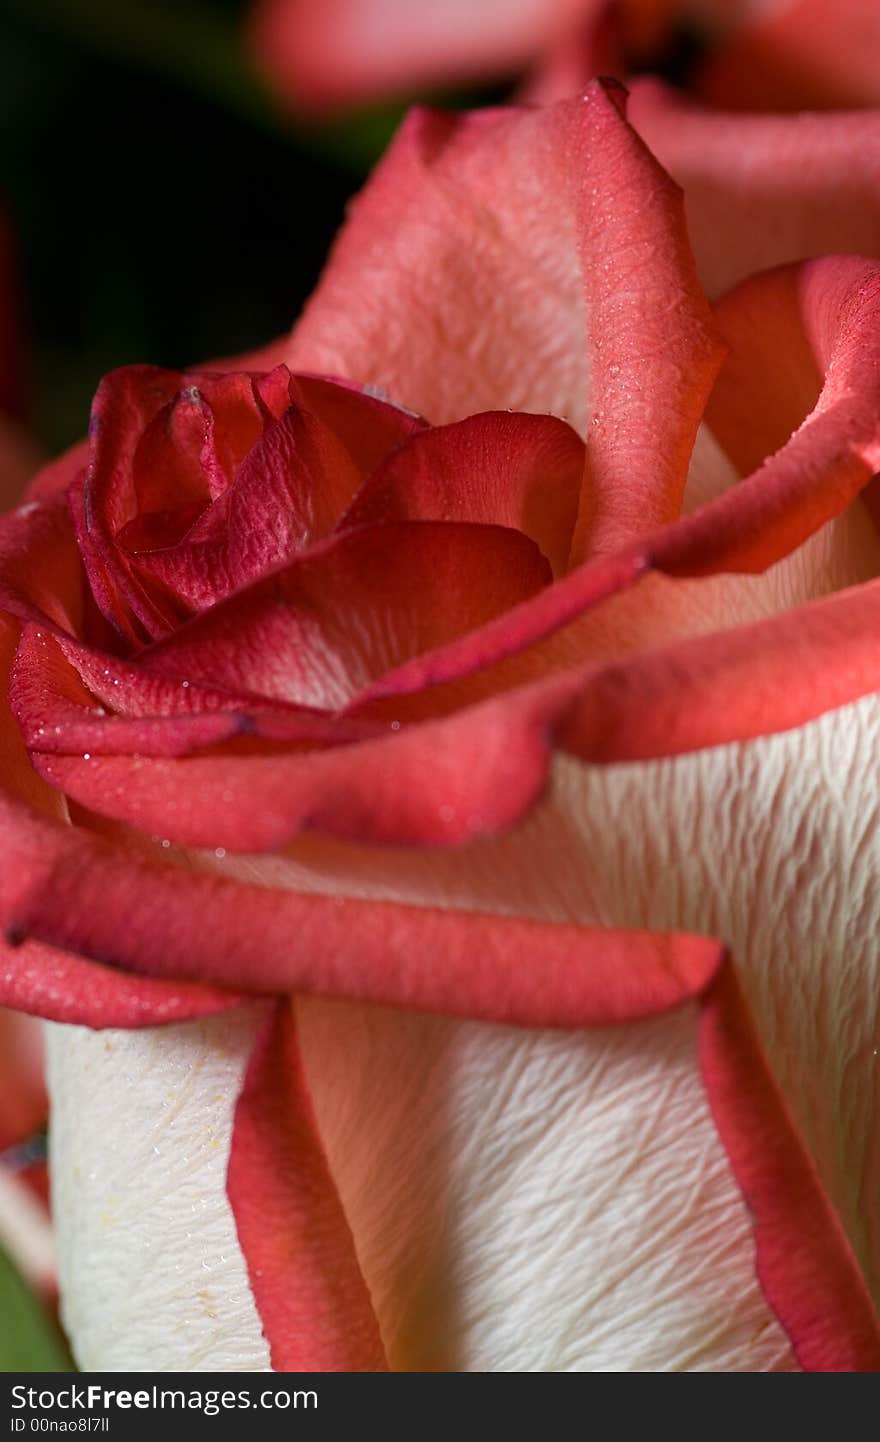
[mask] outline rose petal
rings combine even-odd
[[[652,1015],[706,990],[714,1010],[705,1044],[708,1090],[733,1141],[734,1164],[745,1177],[756,1211],[759,1245],[772,1259],[763,1272],[773,1304],[791,1331],[805,1368],[875,1371],[880,1365],[877,1324],[851,1252],[767,1075],[760,1082],[763,1129],[743,1130],[742,1079],[757,1085],[755,1041],[731,1016],[730,991],[711,987],[722,960],[718,947],[702,938],[623,933],[446,912],[266,891],[259,902],[253,889],[111,862],[93,873],[102,888],[104,916],[88,905],[89,873],[73,865],[69,851],[54,872],[52,893],[31,893],[32,924],[94,954],[105,945],[106,917],[125,896],[127,963],[157,973],[208,975],[222,984],[244,980],[248,986],[305,988],[484,1019],[535,1025],[594,1025]],[[792,1205],[810,1211],[817,1240],[807,1253],[785,1250]],[[195,921],[195,897],[199,891],[212,896],[211,920],[224,931],[224,952],[220,955]],[[277,1290],[267,1285],[268,1325],[280,1328],[275,1348],[300,1347],[300,1335],[286,1336],[289,1309],[277,1310]],[[804,1306],[804,1265],[820,1302]],[[293,958],[285,941],[294,914],[299,944]],[[768,1127],[785,1146],[765,1150]],[[780,1156],[798,1161],[786,1169],[774,1164]],[[83,911],[70,915],[73,895]],[[729,1031],[712,1032],[718,1019]]]
[[[587,365],[592,363],[591,402],[596,425],[589,441],[593,483],[586,497],[579,544],[607,545],[638,521],[640,530],[674,510],[680,498],[696,426],[720,356],[686,242],[680,196],[623,120],[621,88],[596,84],[579,100],[544,109],[478,112],[460,117],[414,112],[351,214],[317,291],[291,338],[287,357],[292,367],[369,380],[438,424],[499,407],[566,416],[579,428],[587,423]]]
[[[345,446],[358,472],[366,477],[394,450],[427,425],[419,416],[383,397],[375,391],[351,382],[318,375],[293,374],[290,383],[291,401],[319,419]]]
[[[132,548],[175,543],[211,501],[225,493],[238,467],[276,411],[287,409],[288,374],[284,368],[259,378],[243,372],[230,374],[182,373],[145,366],[129,366],[112,372],[101,381],[92,406],[88,462],[82,477],[73,482],[68,493],[78,542],[95,600],[108,621],[132,645],[173,630],[178,614],[172,595],[152,585],[127,554],[126,537]]]
[[[339,529],[370,523],[407,520],[449,520],[502,525],[522,532],[536,542],[558,576],[566,570],[585,464],[584,445],[570,427],[552,417],[500,412],[477,416],[443,427],[420,430],[369,477],[340,521]]]
[[[179,1026],[97,1034],[83,1027],[48,1025],[47,1037],[53,1120],[50,1140],[63,1321],[81,1369],[267,1371],[270,1364],[225,1192],[229,1134],[248,1044],[262,1008],[249,1006]]]
[[[758,1276],[767,1297],[788,1334],[803,1369],[809,1372],[880,1372],[880,1320],[840,1221],[799,1138],[761,1052],[755,1030],[732,968],[728,967],[710,986],[701,1023],[701,1061],[706,1088],[718,1129],[743,1195],[755,1219]]]
[[[241,997],[233,992],[206,985],[133,976],[37,943],[0,945],[0,1003],[36,1017],[95,1029],[152,1027],[215,1014],[240,1004]]]
[[[748,478],[690,514],[612,555],[578,568],[547,591],[477,631],[429,654],[421,655],[378,680],[357,699],[358,706],[460,679],[561,633],[544,651],[549,662],[556,647],[569,666],[589,653],[594,618],[585,614],[653,569],[671,577],[695,577],[721,572],[761,572],[794,550],[848,506],[880,467],[880,418],[875,377],[880,366],[877,319],[880,302],[880,272],[875,262],[842,257],[808,263],[792,272],[746,283],[725,300],[720,317],[737,345],[739,312],[759,317],[758,343],[781,341],[772,296],[798,297],[793,319],[786,329],[784,355],[796,367],[810,345],[824,380],[816,405],[796,432]],[[751,362],[751,350],[735,348],[730,371],[723,370],[712,404],[713,418],[723,436],[735,436],[740,417],[738,383]],[[782,399],[786,384],[775,378],[757,409],[772,412],[774,433],[779,432],[780,415],[791,414],[792,398]],[[808,395],[813,366],[811,361],[805,380],[798,368],[796,399]],[[671,635],[687,626],[689,605],[676,610]],[[561,630],[584,615],[585,635]],[[752,304],[755,286],[760,305]]]
[[[343,532],[222,602],[178,631],[169,641],[140,653],[139,663],[146,669],[252,695],[330,709],[342,707],[365,683],[413,655],[436,646],[504,612],[551,581],[549,566],[532,541],[508,528],[461,523],[397,522]]]
[[[843,252],[880,256],[880,191],[876,160],[880,139],[880,116],[875,112],[781,116],[731,115],[695,104],[652,80],[633,83],[629,113],[632,123],[667,170],[684,188],[688,227],[702,282],[711,298],[721,294],[744,277],[774,265]]]
[[[296,376],[285,382],[286,397],[294,402],[256,438],[225,492],[203,513],[179,544],[138,555],[137,571],[161,581],[191,613],[201,612],[329,534],[362,482],[385,456],[422,425],[417,418],[352,387],[316,377]]]
[[[277,847],[301,830],[311,829],[354,839],[422,845],[452,845],[507,828],[533,805],[545,787],[554,743],[588,760],[604,762],[673,755],[791,728],[880,688],[880,664],[874,639],[880,619],[879,581],[838,594],[768,620],[633,655],[517,689],[453,715],[326,751],[301,755],[194,757],[173,761],[143,758],[135,769],[126,758],[33,755],[34,765],[57,787],[98,812],[132,822],[186,845],[256,851]]]
[[[277,1004],[256,1042],[236,1109],[228,1175],[228,1191],[255,1298],[270,1345],[273,1370],[283,1372],[386,1372],[387,1366],[376,1320],[355,1253],[354,1243],[331,1176],[316,1127],[289,1003]]]
[[[65,634],[73,634],[80,627],[82,575],[65,496],[60,494],[45,501],[28,501],[0,518],[0,609],[21,619],[43,623]]]
[[[87,761],[91,755],[186,755],[236,737],[251,736],[303,744],[342,744],[386,731],[382,721],[336,718],[304,707],[257,705],[249,698],[166,680],[71,643],[60,642],[31,626],[24,629],[10,677],[10,702],[28,748],[54,754],[77,754]],[[95,704],[98,695],[119,710],[112,712]]]

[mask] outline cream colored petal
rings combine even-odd
[[[261,1333],[225,1193],[225,1173],[232,1113],[258,1008],[162,1030],[93,1033],[82,1028],[47,1025],[47,1046],[52,1103],[51,1156],[63,1321],[81,1371],[267,1371],[269,1354]]]

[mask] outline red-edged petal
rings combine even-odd
[[[595,762],[629,761],[678,755],[709,747],[789,730],[880,689],[880,663],[875,640],[880,620],[880,582],[871,582],[757,623],[677,643],[595,668],[568,707],[558,735],[562,747]]]
[[[342,707],[371,679],[412,656],[482,624],[543,588],[551,579],[549,567],[533,542],[518,532],[501,527],[470,524],[401,522],[360,528],[339,534],[191,621],[166,642],[143,652],[138,660],[147,670],[253,695],[331,709]]]
[[[248,725],[232,708],[208,710],[176,718],[156,717],[131,718],[108,715],[83,685],[77,671],[68,663],[56,639],[30,625],[23,632],[10,679],[9,701],[28,747],[82,751],[94,744],[129,755],[143,746],[147,751],[173,755],[214,744],[244,731]]]
[[[414,4],[407,0],[324,0],[318,7],[307,0],[258,0],[253,22],[252,47],[256,61],[285,104],[318,108],[359,103],[395,92],[414,93],[426,85],[477,77],[513,74],[579,22],[586,6],[595,8],[599,0],[508,0],[475,6],[471,0],[444,0],[444,4]]]
[[[825,378],[815,407],[787,442],[746,479],[696,511],[612,555],[576,569],[550,589],[478,631],[404,664],[369,687],[353,705],[359,707],[467,677],[549,638],[653,569],[673,577],[696,577],[722,572],[761,572],[793,550],[847,507],[880,468],[880,409],[878,405],[880,272],[876,262],[837,256],[747,282],[725,299],[719,315],[735,346],[727,367],[723,369],[710,405],[713,419],[736,453],[754,459],[753,451],[735,438],[742,412],[739,392],[759,345],[775,343],[782,380],[757,361],[755,371],[768,382],[761,397],[752,391],[762,441],[777,434],[798,403],[810,395],[817,371]],[[554,639],[534,658],[535,669],[553,664]],[[559,635],[558,644],[569,659],[578,650],[575,635]],[[746,334],[752,343],[739,349]]]
[[[87,761],[92,754],[181,756],[244,735],[303,744],[343,744],[387,729],[378,721],[336,718],[309,709],[289,706],[255,706],[251,699],[169,680],[72,643],[60,641],[34,627],[25,626],[10,677],[10,703],[28,749],[60,754],[79,754]],[[99,695],[108,705],[96,704]]]
[[[183,842],[260,849],[278,844],[303,826],[376,839],[448,843],[508,825],[540,794],[547,770],[547,728],[564,722],[563,690],[531,693],[523,714],[509,697],[463,715],[331,755],[227,758],[216,768],[210,758],[187,760],[179,769],[145,761],[136,769],[108,761],[36,758],[43,773],[93,809],[130,819]],[[811,416],[786,446],[749,479],[623,556],[585,568],[463,640],[415,658],[362,695],[362,703],[466,676],[543,638],[654,566],[673,575],[701,575],[716,569],[762,569],[839,511],[880,465],[874,372],[877,365],[876,269],[865,261],[813,262],[799,271],[796,285],[783,273],[758,283],[798,297],[803,330],[829,378]],[[692,724],[669,727],[681,750],[797,723],[874,688],[870,656],[863,656],[863,618],[874,613],[868,589],[833,606],[795,615],[792,655],[821,655],[822,673],[807,695],[796,672],[789,688],[765,696],[757,664],[729,716],[700,690],[700,677],[724,670],[742,686],[742,653],[734,634],[718,642],[717,669],[704,650],[691,652],[691,695],[703,695]],[[625,744],[651,755],[665,745],[646,710],[638,723],[619,723],[618,755]],[[834,615],[851,628],[839,658],[828,651],[825,617]],[[779,654],[772,637],[788,637],[783,618],[759,633],[770,654]],[[634,695],[654,665],[639,659],[628,673]],[[735,317],[735,297],[729,298],[724,316]],[[594,696],[621,682],[601,682]]]
[[[823,371],[804,322],[804,268],[793,267],[752,277],[715,305],[716,318],[730,348],[706,411],[711,430],[741,474],[748,475],[781,449],[815,408],[823,387]]]
[[[126,821],[183,845],[261,851],[278,847],[302,830],[322,831],[352,839],[423,845],[451,845],[507,828],[534,803],[545,787],[549,762],[548,731],[554,706],[537,697],[528,718],[506,697],[451,719],[395,730],[395,722],[385,724],[383,737],[301,754],[190,756],[171,761],[161,756],[141,757],[134,768],[130,758],[92,753],[89,759],[34,751],[31,758],[40,775],[91,810]]]
[[[269,1342],[273,1369],[279,1372],[372,1372],[388,1370],[378,1326],[355,1252],[354,1241],[330,1172],[316,1125],[298,1045],[292,1005],[278,1003],[256,1041],[235,1114],[228,1175],[228,1191],[255,1301]]]
[[[28,501],[0,519],[0,610],[26,621],[31,620],[64,634],[75,634],[81,621],[82,573],[65,497],[61,495],[42,501]]]
[[[270,372],[180,373],[133,366],[106,376],[94,401],[87,468],[70,485],[70,498],[78,540],[95,599],[107,619],[132,645],[163,636],[187,618],[248,583],[329,532],[364,478],[383,456],[422,424],[417,418],[346,383],[313,376],[292,377],[281,364]],[[315,405],[317,414],[302,408],[303,402]]]
[[[228,490],[203,514],[180,543],[137,556],[136,571],[161,582],[195,615],[252,582],[329,533],[363,479],[342,443],[316,418],[293,407],[270,425],[248,453]]]
[[[367,477],[385,457],[427,424],[419,416],[375,392],[352,382],[319,375],[297,374],[291,376],[289,391],[291,401],[315,417],[342,442],[359,474]]]
[[[701,1050],[708,1095],[737,1175],[753,1206],[762,1279],[772,1305],[791,1334],[805,1368],[880,1370],[880,1335],[848,1242],[829,1208],[741,1011],[736,985],[722,976],[723,950],[707,937],[606,930],[247,887],[152,865],[98,841],[2,808],[6,824],[14,827],[21,860],[14,884],[4,886],[3,911],[6,924],[93,957],[114,954],[119,964],[160,977],[174,976],[267,992],[292,990],[378,1002],[485,1020],[534,1026],[596,1026],[649,1016],[704,995],[708,1001]],[[295,1307],[281,1305],[282,1275],[260,1290],[265,1319],[278,1349],[301,1344]],[[247,1115],[252,1157],[264,1151],[265,1112]],[[791,1245],[790,1222],[800,1216],[810,1219],[810,1248]],[[256,1073],[259,1098],[267,1093],[260,1062]],[[278,1234],[267,1241],[271,1258],[278,1262]],[[245,1243],[250,1249],[254,1233],[246,1216]],[[339,1336],[331,1326],[328,1346],[335,1348]],[[281,1237],[282,1262],[291,1238]]]
[[[612,551],[633,537],[674,519],[681,511],[690,457],[706,401],[723,354],[697,276],[685,224],[681,192],[641,145],[632,129],[620,124],[603,136],[604,144],[591,152],[584,178],[589,188],[578,199],[579,242],[584,270],[590,357],[590,425],[587,437],[588,469],[572,551],[573,562],[595,553]],[[609,175],[618,188],[613,199],[607,190]]]
[[[629,118],[663,165],[684,189],[689,230],[701,278],[709,295],[715,297],[746,276],[775,265],[840,253],[880,256],[880,186],[876,158],[880,144],[880,115],[875,111],[784,116],[732,114],[699,106],[654,81],[635,81],[632,88]]]
[[[656,489],[669,483],[713,372],[717,355],[687,249],[679,195],[628,126],[619,108],[623,91],[596,83],[582,99],[543,109],[488,110],[461,116],[415,111],[354,207],[317,290],[292,336],[286,353],[292,368],[350,377],[373,384],[437,424],[494,408],[549,413],[586,425],[589,360],[602,369],[603,410],[607,427],[628,395],[630,421],[619,439],[606,428],[596,453],[623,465],[625,451],[642,479],[648,474],[648,452],[657,459]],[[635,413],[660,427],[655,439],[640,429],[641,454],[633,452]],[[586,307],[600,354],[588,355]],[[621,286],[621,275],[633,275],[633,286]]]
[[[722,969],[704,994],[700,1031],[701,1068],[714,1119],[735,1176],[754,1219],[757,1275],[767,1298],[787,1333],[803,1370],[809,1372],[880,1372],[880,1322],[849,1242],[769,1071],[731,964]]]
[[[670,756],[795,727],[880,688],[880,663],[875,640],[880,620],[880,581],[847,591],[755,624],[699,637],[520,688],[442,719],[388,730],[380,737],[305,755],[191,757],[173,762],[143,757],[135,769],[127,758],[33,755],[41,774],[86,806],[189,845],[257,851],[275,848],[302,830],[315,830],[350,839],[424,845],[451,845],[503,830],[522,816],[544,791],[554,744],[591,761],[606,762]]]
[[[88,461],[83,475],[70,485],[69,496],[79,546],[95,600],[110,624],[132,645],[166,634],[179,620],[179,603],[140,574],[129,552],[178,541],[210,503],[224,493],[244,457],[260,437],[265,423],[288,407],[288,372],[282,367],[268,375],[183,373],[146,366],[130,366],[110,373],[101,381],[91,411]]]
[[[584,470],[585,452],[583,443],[569,426],[553,417],[497,412],[471,417],[444,427],[420,430],[375,471],[359,492],[339,524],[340,529],[377,522],[423,520],[487,523],[516,529],[531,537],[559,575],[566,569]]]
[[[132,576],[125,555],[116,544],[116,535],[137,515],[137,497],[134,482],[134,460],[143,434],[164,409],[172,404],[182,384],[181,374],[146,366],[132,366],[111,373],[102,380],[94,399],[90,423],[88,463],[83,473],[71,484],[68,493],[79,548],[94,599],[104,616],[130,644],[166,631],[172,623]]]
[[[241,1003],[241,995],[208,985],[134,976],[34,942],[19,945],[14,930],[6,929],[14,944],[0,945],[0,1003],[22,1012],[53,1021],[100,1029],[113,1028],[127,1029],[177,1023],[213,1014]]]
[[[4,878],[0,915],[11,939],[39,941],[164,980],[172,978],[265,994],[292,991],[347,997],[514,1024],[557,1026],[596,1025],[662,1012],[700,989],[714,972],[720,953],[717,944],[705,938],[550,925],[530,920],[322,896],[231,883],[206,874],[163,866],[90,835],[41,821],[1,801],[0,815],[4,838],[16,840],[19,856],[14,876]]]

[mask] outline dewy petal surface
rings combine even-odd
[[[678,194],[622,117],[623,89],[597,82],[579,99],[543,109],[489,110],[456,117],[422,110],[413,112],[350,214],[314,296],[294,331],[285,354],[289,366],[371,382],[437,424],[498,408],[555,414],[583,431],[589,414],[587,367],[597,365],[607,433],[592,446],[604,467],[631,465],[638,477],[654,463],[661,494],[676,475],[682,446],[689,449],[719,354],[689,253]],[[629,392],[634,407],[619,437],[610,424]]]

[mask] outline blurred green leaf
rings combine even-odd
[[[67,1372],[73,1370],[61,1340],[40,1302],[34,1297],[6,1255],[0,1249],[0,1372]]]

